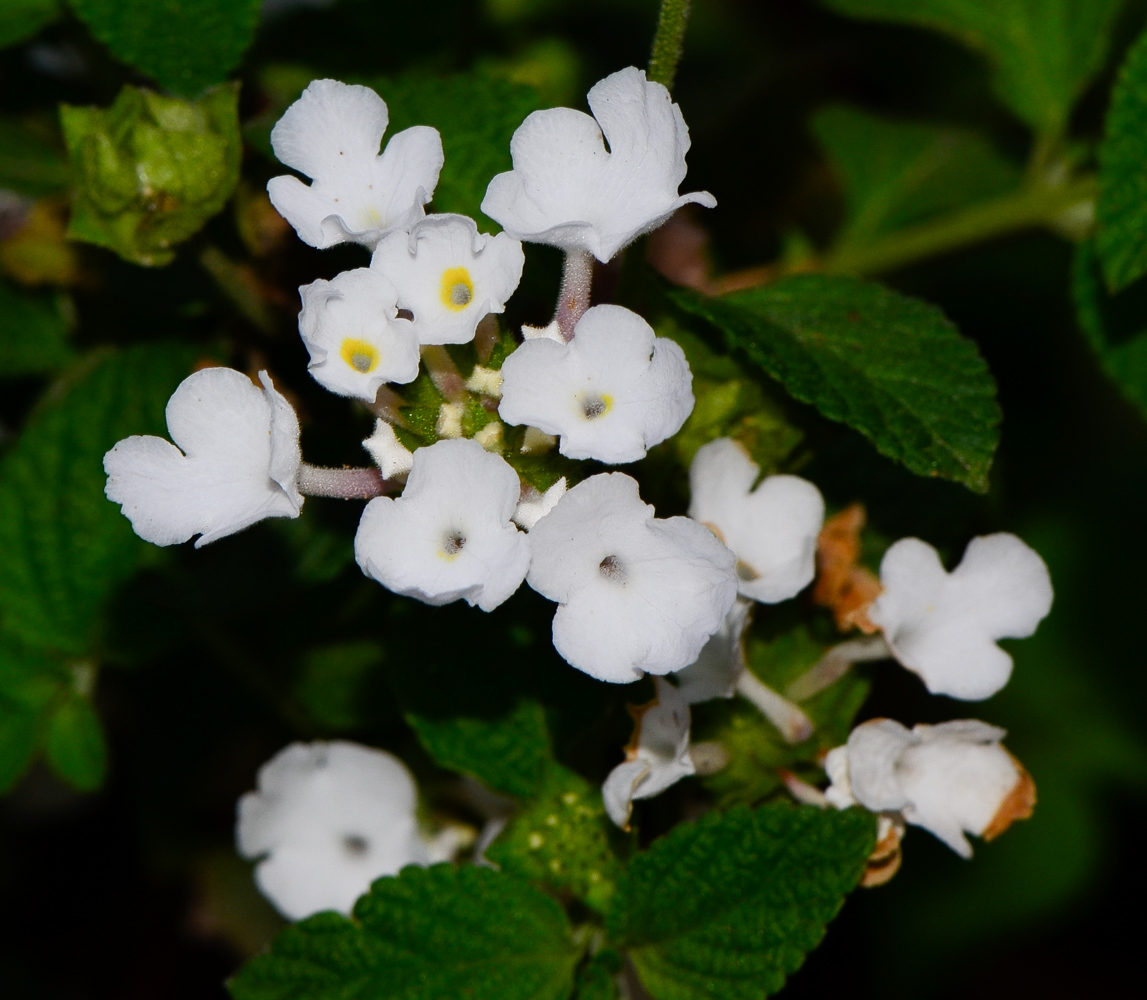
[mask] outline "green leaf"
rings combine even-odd
[[[598,910],[604,909],[613,892],[620,866],[611,842],[615,830],[605,813],[600,789],[560,765],[551,764],[538,797],[514,818],[486,852],[487,857],[505,871],[558,890],[568,890]]]
[[[68,699],[55,710],[48,723],[46,750],[47,761],[56,774],[81,791],[91,791],[100,787],[105,779],[107,767],[107,751],[100,722],[93,707],[87,699],[77,695]]]
[[[194,352],[180,345],[152,344],[100,357],[55,389],[28,421],[16,445],[0,460],[0,615],[6,629],[28,644],[80,655],[87,653],[97,634],[101,609],[114,588],[134,571],[147,547],[134,534],[129,523],[104,496],[103,454],[118,440],[134,433],[164,433],[163,414],[167,399],[191,368]]]
[[[49,142],[38,132],[10,118],[0,118],[0,187],[33,197],[37,197],[64,189],[70,182],[70,170],[63,151]]]
[[[824,776],[817,759],[828,750],[845,742],[855,717],[868,695],[870,683],[855,668],[825,690],[799,704],[816,727],[812,737],[797,746],[787,743],[773,724],[745,699],[714,700],[694,707],[694,739],[718,741],[730,757],[726,767],[702,779],[720,807],[758,803],[781,786],[777,770],[784,767],[815,783]],[[799,623],[764,638],[751,634],[746,643],[747,667],[761,680],[778,692],[784,693],[787,686],[817,663],[829,646],[813,637],[806,623]]]
[[[1124,0],[822,0],[830,8],[849,16],[922,26],[949,34],[991,59],[995,69],[995,89],[1001,100],[1036,132],[1048,136],[1061,135],[1077,99],[1105,62],[1113,26]]]
[[[1020,169],[999,155],[985,138],[969,130],[885,119],[848,107],[830,107],[817,113],[811,123],[812,130],[841,174],[847,201],[847,219],[836,239],[836,246],[855,246],[939,214],[999,195],[1019,186]]]
[[[460,213],[479,219],[483,231],[498,231],[497,225],[478,209],[493,175],[512,169],[509,147],[511,136],[527,115],[541,107],[537,93],[530,87],[481,74],[465,74],[446,77],[409,76],[374,81],[373,86],[386,101],[390,112],[389,134],[416,125],[431,125],[440,131],[446,160],[431,204],[435,211]]]
[[[623,960],[620,954],[612,949],[604,948],[599,951],[578,970],[576,992],[576,1000],[619,1000],[621,995],[616,978],[623,968]]]
[[[182,96],[196,96],[207,87],[225,80],[251,43],[258,20],[261,0],[68,0],[76,14],[117,58],[139,69],[168,89]]]
[[[1129,399],[1147,419],[1147,283],[1140,282],[1114,295],[1108,294],[1103,281],[1098,253],[1093,242],[1086,242],[1077,248],[1073,266],[1072,288],[1079,324],[1097,355],[1106,373]]]
[[[694,823],[683,823],[632,861],[619,884],[609,923],[612,939],[626,946],[646,988],[659,1000],[754,1000],[779,990],[823,936],[826,925],[840,909],[845,894],[856,886],[875,843],[875,817],[860,810],[839,811],[776,804],[755,810],[739,807],[726,813],[710,813]]]
[[[870,439],[880,453],[899,461],[920,476],[940,476],[961,482],[976,492],[986,492],[1001,417],[992,376],[973,343],[962,336],[937,308],[877,285],[843,277],[804,274],[763,287],[711,299],[683,289],[670,293],[679,306],[710,321],[724,332],[729,347],[739,349],[797,399],[814,405],[826,417],[846,423]]]
[[[7,793],[27,770],[41,745],[52,705],[59,699],[67,678],[63,665],[58,659],[40,650],[27,647],[4,634],[0,634],[0,793]]]
[[[370,719],[368,699],[364,699],[369,683],[378,673],[383,661],[383,648],[378,642],[365,640],[329,645],[310,650],[304,658],[301,670],[294,687],[295,698],[318,724],[329,730],[351,730],[365,725]]]
[[[148,266],[166,265],[174,258],[173,246],[191,237],[226,204],[238,182],[241,146],[238,122],[238,84],[216,88],[197,101],[183,101],[125,85],[110,109],[61,105],[61,121],[76,180],[73,211],[68,230],[69,237],[112,249],[126,260]]]
[[[559,903],[522,880],[484,868],[439,865],[428,868],[407,867],[398,877],[383,877],[356,903],[353,920],[331,913],[318,914],[282,931],[269,952],[248,963],[228,985],[235,1000],[431,1000],[460,997],[476,1000],[562,1000],[569,996],[577,952],[571,941],[569,924]]]
[[[1146,32],[1134,46],[1123,65],[1114,89],[1106,123],[1106,133],[1099,150],[1099,193],[1096,205],[1098,227],[1097,246],[1109,289],[1115,293],[1147,273],[1147,36]]]
[[[60,16],[61,12],[58,0],[5,0],[0,7],[0,48],[12,46],[33,36]]]
[[[60,299],[17,292],[5,283],[0,282],[0,377],[18,376],[50,372],[60,369],[72,359],[73,353],[66,342],[69,328]]]

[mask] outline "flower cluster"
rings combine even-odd
[[[721,750],[690,744],[691,704],[740,694],[759,708],[791,745],[807,740],[814,726],[799,704],[769,688],[747,667],[741,641],[755,607],[791,600],[814,580],[826,506],[815,485],[794,475],[766,475],[740,441],[721,437],[700,447],[691,465],[689,516],[658,518],[633,477],[619,471],[528,477],[518,460],[556,447],[562,457],[617,466],[637,461],[679,431],[693,410],[692,376],[682,348],[628,308],[589,301],[595,260],[605,262],[687,202],[715,205],[708,192],[679,195],[690,140],[682,115],[665,88],[631,67],[601,80],[587,95],[593,117],[567,108],[535,112],[519,127],[511,143],[513,169],[492,179],[481,208],[506,231],[490,236],[464,215],[425,214],[444,162],[437,130],[420,125],[395,135],[379,152],[389,118],[385,101],[369,88],[316,79],[285,113],[271,135],[278,159],[312,179],[278,176],[267,185],[272,202],[305,242],[318,249],[349,241],[370,249],[370,263],[302,287],[298,324],[314,381],[332,393],[359,400],[380,418],[364,445],[376,467],[332,470],[303,463],[296,414],[263,371],[258,386],[237,370],[207,367],[184,380],[167,406],[170,441],[151,436],[122,440],[106,455],[107,491],[142,537],[158,545],[213,542],[267,517],[298,517],[305,495],[366,499],[353,547],[361,571],[391,591],[434,606],[464,600],[488,613],[524,584],[555,603],[552,644],[570,665],[602,681],[625,684],[652,674],[657,698],[639,711],[634,739],[602,788],[606,810],[617,825],[628,825],[633,802],[721,764]],[[414,783],[400,762],[381,751],[334,743],[289,746],[261,770],[258,790],[240,802],[238,841],[264,892],[292,919],[328,907],[346,912],[372,879],[440,856],[417,828]],[[926,543],[907,538],[888,549],[880,580],[847,617],[873,636],[839,646],[794,687],[811,693],[859,659],[892,656],[921,676],[932,691],[967,699],[987,697],[1005,683],[1012,664],[995,640],[1029,635],[1051,605],[1051,585],[1041,559],[1012,535],[977,538],[951,575]],[[963,831],[988,835],[1024,775],[999,746],[1000,731],[972,722],[909,730],[890,722],[863,726],[829,758],[829,802],[862,806],[928,828],[963,852]],[[522,278],[523,240],[564,249],[566,267],[552,323],[530,328],[497,365],[460,372],[447,346],[478,344],[487,316],[502,313]],[[444,401],[415,434],[392,389],[426,377]],[[507,428],[519,428],[521,448],[506,445]]]

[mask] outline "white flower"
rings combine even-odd
[[[1048,569],[1039,555],[1014,534],[998,533],[972,539],[959,566],[950,574],[945,571],[935,548],[916,538],[901,539],[888,549],[881,564],[881,580],[884,590],[868,610],[868,618],[882,629],[894,656],[905,666],[920,675],[931,692],[965,700],[987,699],[1008,683],[1013,659],[995,643],[999,639],[1029,637],[1051,608],[1053,593]]]
[[[972,849],[964,832],[991,839],[1004,831],[1014,820],[1030,816],[1035,800],[1034,783],[1014,758],[999,744],[1006,731],[976,720],[960,720],[934,725],[917,725],[910,731],[895,720],[879,719],[862,724],[852,731],[846,745],[830,750],[824,765],[833,785],[825,793],[830,803],[841,809],[857,803],[874,812],[897,812],[909,823],[927,829],[963,857],[971,857]]]
[[[824,520],[825,506],[819,490],[807,480],[791,475],[769,475],[755,487],[761,471],[739,443],[725,437],[708,443],[698,450],[690,468],[691,501],[689,516],[713,528],[738,557],[739,593],[764,603],[775,603],[792,598],[811,582],[815,574],[816,544]]]
[[[389,121],[386,103],[370,88],[327,79],[312,81],[272,129],[272,148],[280,161],[314,180],[309,186],[289,174],[272,178],[267,187],[271,202],[308,245],[323,249],[349,240],[373,247],[381,236],[392,229],[407,229],[424,216],[424,205],[430,201],[443,163],[442,141],[436,129],[419,125],[393,135],[381,155],[378,150]]]
[[[395,231],[382,238],[375,250],[370,266],[391,280],[398,291],[398,306],[412,312],[414,329],[421,345],[463,344],[473,340],[478,323],[489,313],[501,313],[520,282],[525,257],[520,242],[507,234],[479,234],[475,221],[463,215],[443,214],[427,216],[407,233]]]
[[[107,498],[119,504],[138,536],[157,545],[180,544],[198,533],[197,548],[269,517],[297,517],[304,501],[296,486],[301,459],[298,422],[292,407],[275,389],[266,372],[258,373],[264,389],[257,388],[246,375],[233,370],[215,367],[196,372],[182,382],[166,405],[166,422],[174,445],[156,436],[132,436],[117,443],[104,457]]]
[[[413,464],[413,454],[398,439],[392,425],[381,419],[377,419],[374,431],[371,436],[363,441],[363,445],[381,471],[383,478],[388,479],[407,475]]]
[[[300,288],[303,307],[299,315],[299,331],[310,355],[309,369],[315,380],[332,392],[373,402],[380,387],[387,382],[408,383],[417,377],[420,360],[417,337],[410,321],[397,318],[396,291],[390,281],[370,268],[359,268],[340,273],[330,281],[321,279]]]
[[[691,704],[722,698],[731,698],[736,693],[738,680],[746,669],[743,635],[750,621],[752,602],[738,598],[715,633],[709,638],[695,662],[676,674],[680,694]]]
[[[509,598],[523,581],[530,561],[530,546],[526,535],[511,522],[521,492],[517,473],[499,456],[488,452],[472,439],[443,440],[414,452],[413,465],[401,498],[378,497],[366,505],[355,539],[355,557],[363,572],[393,591],[437,606],[461,599],[488,612]]]
[[[349,914],[356,900],[378,877],[397,874],[405,865],[430,863],[430,852],[419,832],[415,817],[418,791],[404,764],[391,754],[346,741],[289,744],[259,770],[258,791],[245,794],[238,803],[237,848],[246,859],[261,858],[254,875],[261,891],[287,919],[298,920],[325,909]]]
[[[697,773],[690,752],[690,704],[673,685],[661,678],[654,678],[657,696],[656,700],[635,713],[636,729],[633,740],[627,750],[627,759],[612,770],[601,787],[606,813],[617,826],[628,829],[633,800],[655,797],[682,778]]]
[[[648,448],[677,433],[693,408],[692,376],[681,347],[669,339],[656,337],[651,327],[638,315],[617,305],[599,305],[588,310],[576,325],[574,338],[568,344],[544,337],[527,340],[506,359],[502,367],[502,396],[498,413],[507,424],[527,424],[560,437],[560,453],[574,459],[593,459],[612,464],[636,461],[644,457]]]
[[[686,172],[685,155],[690,146],[687,125],[664,85],[646,80],[645,72],[631,67],[604,78],[589,91],[588,103],[594,117],[566,107],[533,112],[516,131],[510,143],[514,170],[494,177],[480,208],[518,239],[589,252],[604,263],[637,237],[659,227],[681,206],[692,201],[713,208],[717,201],[707,192],[677,195]]]
[[[601,680],[623,683],[638,679],[644,671],[657,675],[679,670],[695,661],[709,636],[719,629],[737,594],[733,555],[707,529],[686,518],[655,519],[653,508],[641,502],[636,481],[621,473],[598,474],[573,487],[531,530],[533,557],[527,580],[532,588],[560,605],[553,620],[554,647],[571,665]]]
[[[551,511],[567,490],[567,482],[564,476],[555,481],[544,493],[531,487],[523,491],[513,517],[514,522],[528,531],[543,517]]]

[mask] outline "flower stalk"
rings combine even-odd
[[[667,89],[672,90],[677,68],[683,49],[683,42],[691,7],[691,0],[662,0],[658,24],[651,52],[648,74],[650,80],[663,84]]]
[[[298,489],[303,495],[345,499],[369,499],[393,492],[398,486],[383,478],[378,468],[330,468],[301,463],[298,475]]]

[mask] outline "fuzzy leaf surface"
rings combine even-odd
[[[1105,62],[1114,23],[1124,0],[822,0],[829,8],[853,17],[916,25],[949,34],[988,57],[995,69],[995,88],[998,96],[1016,115],[1040,134],[1059,135],[1077,99]]]
[[[116,57],[157,80],[164,88],[183,96],[194,97],[207,87],[225,80],[228,74],[239,62],[252,40],[259,16],[261,0],[68,0],[75,13]]]
[[[837,245],[859,245],[932,216],[998,195],[1019,186],[1020,170],[1000,155],[983,136],[969,130],[882,118],[854,108],[839,106],[824,109],[814,116],[810,126],[842,177],[847,203],[847,220],[837,239]]]
[[[845,895],[856,886],[874,845],[876,822],[870,814],[858,810],[840,811],[776,804],[752,810],[740,806],[726,813],[710,813],[694,823],[683,823],[632,860],[620,882],[609,922],[612,938],[626,945],[645,986],[659,1000],[753,1000],[777,992],[822,938],[827,924],[840,909]]]
[[[120,439],[136,433],[165,433],[164,410],[168,398],[191,367],[194,355],[187,347],[154,343],[103,356],[51,391],[39,409],[30,417],[18,442],[0,461],[0,612],[5,628],[27,644],[75,655],[86,654],[98,630],[100,610],[114,588],[135,570],[146,549],[118,508],[104,497],[103,455]]]
[[[275,940],[270,951],[247,964],[228,985],[235,1000],[445,1000],[461,996],[473,1000],[562,1000],[569,996],[577,953],[572,943],[567,919],[559,903],[520,879],[485,868],[439,865],[428,868],[407,867],[399,876],[382,878],[356,903],[353,920],[334,913],[321,913],[284,930]]]
[[[682,289],[670,293],[681,307],[704,318],[723,331],[729,347],[742,351],[797,399],[813,405],[828,418],[848,424],[868,438],[882,454],[899,461],[919,476],[940,476],[963,483],[975,492],[986,492],[1001,417],[994,380],[973,342],[963,337],[936,307],[871,283],[843,277],[804,274],[767,286],[710,299]]]
[[[1098,226],[1096,242],[1108,287],[1115,293],[1147,273],[1147,34],[1144,34],[1131,50],[1119,74],[1107,118],[1105,137],[1099,149],[1099,194],[1096,206]]]

